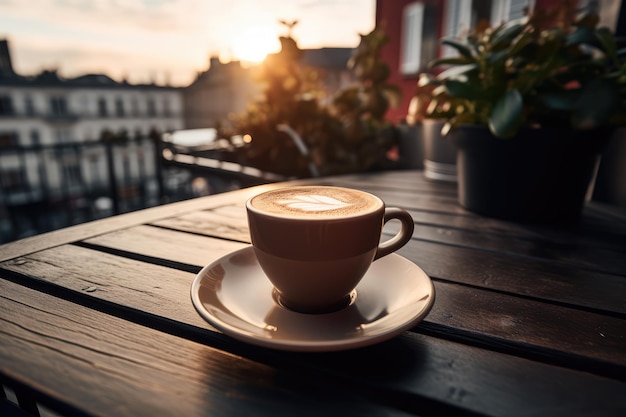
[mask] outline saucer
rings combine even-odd
[[[191,287],[192,303],[202,318],[224,333],[241,341],[274,349],[294,351],[329,351],[350,349],[374,344],[391,338],[414,326],[425,317],[433,305],[435,296],[434,287],[430,279],[422,269],[402,256],[392,253],[374,262],[356,289],[356,297],[350,305],[338,311],[322,314],[303,314],[288,309],[278,304],[273,296],[273,287],[258,264],[253,248],[249,246],[231,253],[204,267],[196,276]]]

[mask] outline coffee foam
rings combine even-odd
[[[292,217],[304,217],[335,218],[346,217],[371,212],[382,206],[382,201],[368,194],[353,190],[331,187],[297,187],[276,190],[258,195],[251,200],[251,205],[258,210],[279,215],[286,215]]]

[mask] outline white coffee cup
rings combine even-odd
[[[303,313],[324,313],[338,310],[349,304],[355,295],[354,290],[369,268],[372,262],[399,249],[409,241],[414,229],[413,220],[408,212],[399,208],[386,208],[382,199],[363,191],[339,187],[319,186],[301,186],[272,190],[253,197],[246,202],[249,227],[254,251],[261,267],[274,287],[274,296],[281,306]],[[401,222],[401,230],[392,238],[380,244],[384,223],[394,218]]]

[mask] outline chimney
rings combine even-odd
[[[0,76],[8,77],[15,75],[12,65],[9,47],[8,40],[2,39],[0,42]]]

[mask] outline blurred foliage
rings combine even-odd
[[[429,117],[443,117],[448,119],[447,130],[463,123],[488,125],[494,136],[511,138],[521,126],[567,127],[583,129],[626,123],[626,76],[625,49],[620,49],[614,36],[608,28],[598,28],[599,17],[594,10],[586,9],[578,16],[574,1],[564,1],[563,6],[553,12],[539,11],[520,20],[506,23],[495,28],[482,24],[463,41],[445,39],[442,43],[456,50],[457,56],[438,59],[431,63],[432,68],[443,67],[444,71],[437,75],[422,74],[417,86],[434,86],[432,101],[428,111]]]
[[[303,177],[310,176],[309,163],[313,162],[318,168],[320,175],[325,175],[358,172],[374,169],[384,163],[386,153],[394,145],[395,133],[394,127],[385,121],[385,115],[394,97],[399,94],[397,88],[387,83],[389,68],[378,56],[388,37],[378,29],[361,36],[361,41],[348,65],[357,80],[355,84],[340,91],[329,100],[324,97],[318,72],[300,63],[303,53],[291,35],[291,29],[296,22],[291,22],[288,36],[280,37],[281,52],[268,56],[264,63],[260,75],[260,81],[264,84],[263,98],[252,104],[246,112],[235,116],[231,121],[231,128],[220,132],[221,136],[249,135],[253,138],[250,143],[237,151],[241,154],[237,159],[243,163],[268,171],[290,176]],[[300,136],[308,151],[308,155],[301,152],[292,138],[286,132],[277,130],[279,125],[287,125]]]
[[[428,110],[436,87],[436,82],[430,81],[430,76],[428,73],[420,74],[414,96],[413,96],[408,107],[406,120],[409,125],[420,125],[425,119],[437,117],[435,115],[430,114]]]

